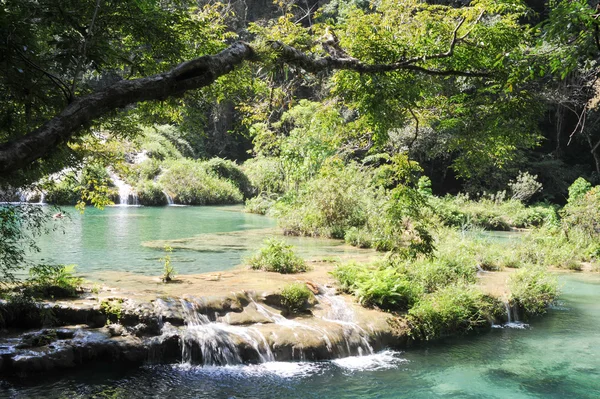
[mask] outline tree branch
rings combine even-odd
[[[182,94],[187,91],[207,86],[214,82],[217,78],[230,72],[239,64],[254,57],[254,51],[247,43],[239,42],[215,55],[202,57],[180,64],[168,72],[144,78],[120,81],[101,91],[78,98],[65,107],[61,113],[38,128],[22,137],[10,142],[0,144],[0,174],[5,175],[24,168],[39,159],[47,155],[62,142],[68,140],[83,126],[113,110],[138,102],[161,99]]]
[[[388,64],[366,64],[355,58],[334,58],[329,56],[318,58],[314,58],[292,47],[277,41],[271,43],[271,48],[279,53],[279,60],[301,68],[308,72],[315,73],[328,70],[352,70],[361,73],[375,73],[390,72],[402,70],[410,70],[430,75],[443,76],[487,77],[491,75],[486,72],[430,69],[412,64],[416,62],[411,59]],[[435,58],[440,58],[440,55],[433,55],[428,57],[421,57],[417,59],[420,61]]]
[[[138,79],[120,81],[103,90],[76,99],[66,106],[62,112],[35,130],[15,140],[0,144],[0,174],[7,174],[24,168],[47,155],[62,143],[66,142],[82,127],[111,111],[139,102],[153,100],[161,100],[171,96],[178,96],[187,91],[208,86],[218,78],[230,72],[245,61],[259,60],[253,49],[248,43],[238,42],[215,55],[207,55],[180,64],[165,73]],[[490,75],[484,72],[428,69],[414,64],[409,60],[388,64],[366,64],[354,58],[311,57],[292,47],[279,42],[272,42],[271,47],[278,52],[279,60],[313,73],[336,69],[352,70],[361,73],[376,73],[406,70],[430,75],[445,76],[486,77]],[[434,55],[420,60],[430,59],[452,53],[457,40],[457,32],[464,21],[460,21],[455,29],[449,50],[438,56]]]
[[[60,89],[67,102],[68,103],[72,97],[69,89],[67,85],[58,77],[45,70],[39,66],[34,62],[28,58],[18,49],[16,45],[12,45],[17,54],[31,67],[40,72],[44,75],[55,85]]]

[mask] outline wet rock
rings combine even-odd
[[[212,297],[204,298],[198,302],[200,311],[211,319],[215,319],[220,316],[222,316],[230,312],[242,312],[244,308],[239,296],[224,297],[226,298],[218,297]]]
[[[120,324],[114,324],[114,323],[107,326],[108,332],[109,333],[111,337],[122,336],[127,334],[127,332],[124,326]]]
[[[320,293],[319,286],[316,284],[310,281],[307,281],[306,284],[307,288],[315,295],[321,294]]]
[[[0,370],[4,373],[28,374],[34,372],[76,367],[97,362],[124,362],[138,365],[144,362],[163,363],[186,361],[202,364],[256,363],[271,360],[320,360],[365,353],[402,342],[384,314],[354,306],[352,301],[329,291],[318,296],[319,302],[313,309],[314,315],[301,314],[292,319],[284,318],[276,308],[281,308],[281,294],[268,294],[261,298],[265,303],[254,302],[248,293],[235,294],[219,298],[156,299],[153,303],[117,298],[119,322],[104,327],[107,317],[98,306],[76,304],[70,306],[62,303],[53,307],[59,309],[60,323],[66,323],[69,319],[85,326],[41,330],[18,337],[4,337],[0,343]],[[98,323],[103,322],[101,328],[90,328]]]
[[[162,335],[157,337],[153,337],[147,341],[148,349],[148,357],[147,361],[151,363],[172,363],[181,361],[182,352],[180,344],[180,338],[176,330],[172,329],[169,333],[170,324],[165,326],[167,331]]]
[[[168,323],[173,325],[180,326],[185,324],[185,317],[184,317],[182,305],[180,300],[172,298],[159,298],[153,302],[154,314],[164,322]]]
[[[101,311],[99,307],[93,304],[78,305],[62,304],[57,304],[51,308],[54,315],[59,324],[63,325],[86,324],[92,327],[100,327],[104,325],[107,319],[105,314]]]
[[[231,325],[249,325],[258,323],[263,324],[271,323],[274,321],[272,319],[259,312],[254,304],[250,304],[245,307],[241,313],[228,313],[223,317],[218,318],[217,321],[221,321]]]
[[[58,339],[56,330],[51,329],[47,329],[36,332],[24,334],[21,339],[21,343],[16,346],[19,349],[31,348],[35,348],[48,345]]]
[[[286,308],[282,305],[282,301],[283,297],[280,293],[266,293],[261,299],[261,301],[267,305],[280,309]]]
[[[128,331],[131,335],[138,337],[154,335],[158,335],[160,332],[160,330],[154,326],[150,326],[144,323],[141,323],[129,328]]]

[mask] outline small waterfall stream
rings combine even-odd
[[[238,365],[245,363],[263,363],[281,360],[313,360],[317,358],[326,358],[331,359],[352,356],[372,355],[375,349],[369,344],[369,336],[365,330],[355,322],[354,312],[344,299],[323,288],[317,298],[324,315],[308,318],[288,319],[266,306],[251,299],[243,310],[256,315],[255,320],[249,324],[238,325],[230,319],[231,313],[221,316],[215,313],[213,321],[202,302],[191,299],[180,299],[179,303],[173,302],[169,306],[178,308],[184,321],[183,327],[176,327],[167,321],[162,324],[162,341],[176,338],[181,354],[181,361],[185,364],[198,364],[204,366]],[[164,310],[166,303],[155,303]]]
[[[181,303],[186,323],[186,327],[180,335],[180,344],[182,351],[182,362],[189,364],[201,364],[205,366],[217,366],[243,364],[243,357],[239,347],[248,347],[255,351],[258,356],[258,362],[262,363],[276,360],[266,339],[256,328],[235,326],[220,322],[212,322],[206,315],[202,314],[198,304],[194,302],[181,299]]]
[[[26,191],[20,191],[18,192],[19,198],[19,202],[24,203],[28,202],[28,197],[29,193]]]
[[[130,205],[139,206],[139,199],[136,193],[132,189],[132,187],[122,180],[113,172],[109,172],[109,176],[118,190],[119,200],[121,206],[125,206]]]
[[[505,328],[524,329],[529,327],[529,325],[519,320],[519,312],[518,305],[514,304],[511,305],[508,300],[503,302],[504,304],[507,317],[507,322],[501,325],[495,325],[492,327],[499,328]]]
[[[169,192],[163,191],[163,195],[164,194],[167,201],[167,204],[170,206],[174,205],[174,201],[172,197],[167,193]]]
[[[321,292],[317,297],[321,302],[329,303],[330,307],[328,314],[323,319],[329,321],[342,325],[344,330],[344,335],[348,353],[350,354],[351,350],[348,339],[350,335],[357,334],[362,344],[357,347],[359,356],[374,353],[373,347],[369,344],[369,337],[366,331],[355,322],[355,317],[353,309],[347,305],[343,297],[335,294],[335,289],[323,287],[319,287]]]

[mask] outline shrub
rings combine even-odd
[[[542,190],[542,184],[537,181],[537,175],[532,175],[527,172],[522,172],[520,171],[515,180],[511,180],[508,185],[512,193],[512,199],[520,201],[525,202],[529,201],[534,195]]]
[[[373,244],[372,241],[372,234],[364,229],[360,229],[356,227],[352,227],[346,231],[344,238],[345,242],[351,245],[355,246],[359,248],[371,248]]]
[[[45,189],[46,193],[45,200],[48,203],[59,205],[75,205],[80,198],[80,188],[78,182],[73,174],[69,174],[58,182],[55,182],[45,185]]]
[[[167,169],[159,178],[159,182],[165,190],[172,194],[177,203],[188,205],[199,205],[230,204],[242,202],[242,195],[238,188],[232,183],[216,177],[206,172],[201,162],[185,159],[165,162]]]
[[[252,213],[264,215],[268,213],[271,208],[273,207],[276,202],[276,198],[267,194],[263,192],[255,197],[246,200],[245,205],[245,212]]]
[[[476,269],[474,260],[465,261],[459,257],[456,259],[453,257],[440,256],[432,259],[422,259],[412,262],[403,262],[399,267],[408,277],[412,281],[417,282],[428,293],[433,292],[450,284],[461,283],[475,283],[476,279]]]
[[[138,136],[137,143],[140,149],[146,151],[151,158],[160,160],[181,158],[184,156],[193,156],[194,152],[190,145],[184,138],[179,128],[169,125],[154,125],[156,126],[144,128],[142,135]]]
[[[581,262],[579,262],[573,259],[569,259],[562,267],[569,270],[578,271],[582,271],[583,269]]]
[[[498,300],[486,295],[472,287],[461,285],[452,285],[427,295],[408,311],[408,321],[410,328],[409,334],[416,340],[431,340],[446,336],[466,334],[471,331],[490,327],[492,323],[502,312],[502,306]]]
[[[240,167],[235,162],[219,158],[212,158],[204,163],[206,170],[217,177],[231,182],[238,188],[245,198],[248,198],[253,195],[254,190],[249,179]]]
[[[299,313],[304,310],[310,305],[310,301],[314,298],[313,293],[302,283],[291,283],[283,288],[281,294],[281,305],[290,313]]]
[[[470,225],[484,228],[488,230],[498,230],[503,231],[508,230],[512,227],[528,227],[541,226],[548,223],[557,223],[558,219],[555,207],[549,204],[539,203],[533,206],[525,206],[521,201],[511,200],[499,202],[485,198],[478,201],[472,201],[462,196],[447,196],[443,198],[432,197],[429,199],[433,212],[446,226],[455,227],[462,227]]]
[[[30,268],[29,273],[31,277],[26,283],[26,293],[34,297],[49,298],[63,298],[76,297],[80,289],[83,279],[73,276],[75,265],[55,265],[39,264]]]
[[[541,314],[545,312],[549,304],[551,304],[559,294],[558,283],[556,278],[550,274],[542,267],[530,267],[520,269],[513,274],[509,280],[508,286],[511,293],[510,300],[511,304],[516,304],[529,315]]]
[[[563,208],[563,225],[568,230],[579,230],[592,237],[598,237],[600,234],[600,186],[596,186],[588,191],[582,196],[572,200]]]
[[[362,274],[356,282],[353,294],[358,297],[360,303],[369,306],[376,306],[385,310],[406,310],[415,303],[423,291],[421,286],[408,279],[406,275],[399,273],[393,266],[384,268],[372,270],[368,273]]]
[[[161,186],[153,181],[149,180],[145,180],[140,182],[136,188],[138,196],[139,204],[147,206],[159,206],[166,205],[168,201],[163,190]]]
[[[248,261],[252,269],[272,272],[276,272],[284,274],[303,272],[308,270],[307,266],[304,260],[294,253],[292,246],[287,244],[282,240],[272,238],[265,240],[263,247],[254,255]]]
[[[247,161],[242,165],[242,169],[245,173],[251,183],[256,189],[258,193],[265,193],[269,194],[278,193],[283,193],[285,190],[285,177],[280,162],[277,158],[265,157],[257,157]]]
[[[281,203],[278,207],[280,214],[280,224],[288,233],[300,235],[343,238],[349,228],[362,226],[366,223],[368,204],[375,196],[370,176],[355,165],[345,166],[334,165],[324,169],[319,177],[304,184],[300,189],[297,196],[288,203]]]
[[[568,190],[569,194],[568,201],[570,203],[578,200],[582,198],[586,193],[592,189],[592,185],[588,181],[581,177],[579,177],[569,186]]]
[[[128,179],[128,181],[131,185],[135,185],[136,181],[144,180],[148,180],[152,181],[160,174],[161,170],[161,163],[158,159],[149,158],[138,164],[132,165],[131,169],[133,180]]]
[[[341,290],[347,293],[353,293],[356,286],[356,283],[360,277],[362,273],[368,273],[368,270],[365,270],[366,266],[359,264],[355,262],[350,262],[343,264],[337,265],[335,269],[331,273],[337,281],[340,286]]]
[[[352,294],[357,297],[360,303],[369,306],[376,306],[385,310],[405,310],[414,304],[423,293],[423,289],[420,284],[410,280],[408,276],[391,264],[386,262],[372,265],[360,265],[356,263],[350,263],[337,266],[332,273],[344,291]]]

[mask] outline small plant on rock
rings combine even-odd
[[[282,240],[271,238],[266,240],[264,246],[254,255],[247,261],[253,269],[274,272],[278,272],[284,274],[303,272],[308,270],[306,263],[302,258],[295,254],[291,245],[287,244]]]
[[[291,283],[283,288],[281,295],[282,297],[281,301],[282,305],[289,313],[296,314],[301,312],[309,306],[310,302],[313,298],[313,293],[302,283]]]
[[[175,277],[175,269],[171,262],[171,257],[170,255],[173,250],[174,249],[166,244],[164,248],[165,253],[164,257],[160,258],[160,261],[164,263],[162,281],[166,283],[172,281]]]
[[[106,324],[117,322],[118,323],[121,319],[123,315],[123,307],[122,309],[123,299],[121,298],[109,298],[104,300],[100,304],[100,310],[107,316]]]

